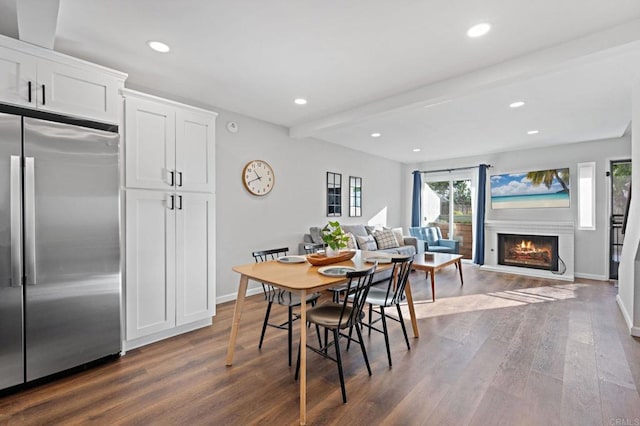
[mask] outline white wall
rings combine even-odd
[[[231,266],[252,262],[251,251],[287,246],[296,254],[298,245],[311,226],[323,226],[330,218],[344,224],[374,221],[387,226],[400,226],[403,212],[402,164],[314,139],[295,140],[288,137],[288,129],[244,116],[213,108],[219,112],[216,134],[216,168],[217,190],[216,202],[217,230],[217,297],[219,301],[235,298],[239,276],[231,270]],[[263,159],[273,167],[276,176],[274,188],[268,196],[258,197],[248,194],[240,180],[244,164],[253,159]],[[343,217],[326,218],[326,171],[341,173],[343,185]],[[348,179],[349,175],[363,177],[363,217],[348,218]],[[226,123],[232,120],[239,124],[239,133],[233,134],[226,130]]]
[[[632,189],[633,193],[631,200],[627,225],[619,270],[619,290],[617,298],[618,303],[632,335],[640,337],[640,211],[640,196],[637,190]],[[637,173],[637,168],[640,163],[640,77],[634,83],[632,95],[632,158],[633,169],[632,174],[632,188],[640,188],[640,173]]]
[[[487,185],[489,185],[491,175],[569,167],[571,176],[571,208],[535,209],[510,209],[492,210],[489,195],[491,190],[487,187],[487,199],[486,220],[572,221],[577,223],[577,201],[576,164],[583,162],[596,161],[596,231],[575,230],[575,271],[578,276],[597,279],[608,279],[608,233],[609,179],[604,175],[609,167],[609,161],[615,159],[627,159],[631,157],[631,146],[630,137],[626,136],[621,138],[589,142],[574,143],[555,146],[470,157],[463,157],[451,160],[422,163],[414,167],[405,167],[405,175],[408,169],[431,170],[472,166],[482,163],[493,165],[488,171]],[[410,178],[404,182],[411,182]]]

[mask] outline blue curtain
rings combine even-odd
[[[476,249],[474,259],[474,264],[483,265],[484,263],[485,235],[484,228],[486,201],[486,182],[487,164],[480,164],[479,167],[478,190],[477,204],[476,208],[475,239]]]
[[[422,185],[421,178],[421,171],[413,171],[413,189],[412,204],[411,227],[417,227],[421,226],[421,189]]]

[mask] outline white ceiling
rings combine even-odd
[[[315,137],[407,163],[516,149],[528,146],[575,142],[620,136],[628,126],[631,115],[630,86],[632,77],[640,72],[640,3],[636,0],[450,0],[446,1],[388,0],[315,1],[307,0],[60,0],[55,50],[128,72],[130,85],[206,105],[216,106],[289,127],[293,137]],[[9,17],[15,14],[15,0],[0,0],[0,33],[17,38],[17,27]],[[493,24],[489,35],[472,40],[464,34],[471,25],[484,21]],[[156,54],[145,45],[148,40],[162,40],[173,48],[169,54]],[[507,105],[518,99],[528,103],[514,111]],[[297,97],[309,99],[306,106],[297,106],[292,101]],[[536,136],[525,134],[531,128],[541,130]],[[384,134],[376,140],[368,136],[375,131]]]

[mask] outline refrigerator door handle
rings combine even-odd
[[[36,285],[36,262],[35,229],[35,186],[34,157],[25,157],[25,247],[26,279],[26,285]]]
[[[22,287],[22,245],[21,230],[22,226],[21,195],[22,184],[21,179],[21,157],[12,155],[10,158],[10,219],[11,275],[11,287]]]

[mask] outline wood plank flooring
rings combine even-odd
[[[365,339],[373,373],[369,378],[357,347],[343,355],[349,403],[342,405],[336,364],[308,352],[308,418],[310,424],[397,425],[640,425],[640,340],[630,336],[615,301],[616,289],[609,283],[581,280],[574,283],[528,278],[483,271],[464,263],[465,285],[461,288],[455,267],[446,268],[436,274],[437,300],[431,304],[430,286],[420,271],[411,274],[414,297],[419,304],[420,339],[411,339],[411,351],[406,350],[399,325],[390,321],[393,368],[388,367],[382,334],[374,333]],[[262,351],[257,346],[265,305],[260,295],[248,298],[242,320],[233,367],[225,367],[226,348],[234,302],[219,305],[213,326],[135,350],[113,362],[44,385],[0,398],[0,424],[116,424],[199,425],[296,424],[298,420],[298,385],[294,380],[294,369],[287,366],[286,332],[268,328]],[[459,301],[469,309],[463,313],[439,314],[439,301],[463,296]],[[287,310],[275,308],[271,313],[284,322]],[[309,342],[315,342],[315,331],[310,331]]]

